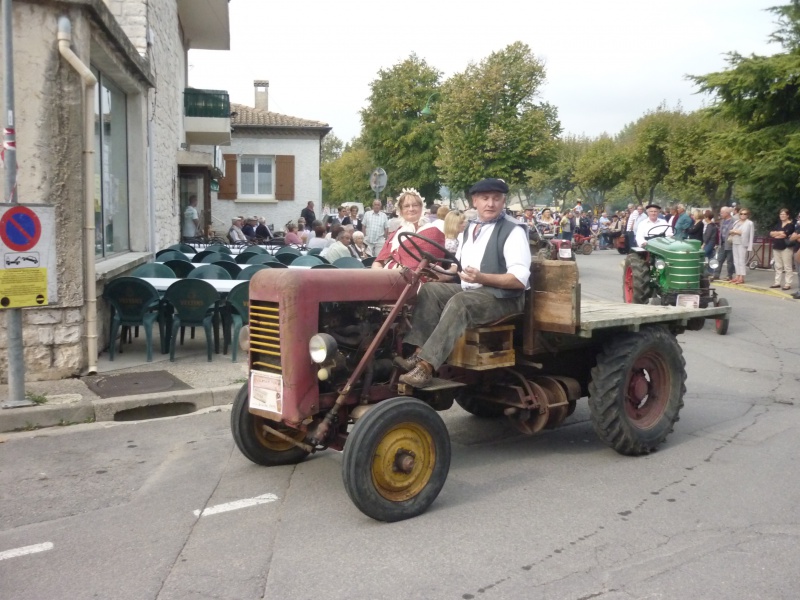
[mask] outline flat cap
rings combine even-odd
[[[473,185],[468,192],[470,196],[477,193],[499,192],[505,194],[509,193],[509,188],[504,180],[496,178],[486,178]]]
[[[654,203],[651,203],[646,206],[645,205],[645,210],[647,210],[651,208],[655,208],[661,211],[662,207]]]

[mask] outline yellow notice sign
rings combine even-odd
[[[42,306],[48,304],[47,293],[47,268],[17,268],[15,269],[0,269],[0,309]]]

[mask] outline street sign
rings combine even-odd
[[[0,238],[7,247],[18,252],[24,252],[29,250],[37,244],[41,236],[42,228],[40,220],[34,211],[27,207],[18,205],[7,210],[0,221]]]
[[[43,306],[57,301],[55,214],[54,207],[43,205],[6,205],[0,205],[0,310],[27,307]]]
[[[377,168],[372,171],[370,178],[370,186],[373,191],[378,194],[386,187],[387,181],[387,175],[383,168]]]

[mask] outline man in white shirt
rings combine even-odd
[[[643,249],[648,244],[647,236],[665,233],[669,227],[667,222],[660,218],[661,207],[655,204],[650,204],[645,208],[647,217],[638,224],[636,230],[636,245]]]
[[[467,328],[492,322],[509,315],[524,311],[525,290],[529,287],[531,256],[526,227],[504,213],[505,203],[509,188],[502,179],[484,179],[473,186],[469,191],[478,219],[470,224],[462,235],[457,254],[463,269],[459,275],[460,283],[429,282],[421,286],[413,313],[411,330],[404,341],[418,349],[408,360],[397,356],[395,363],[408,372],[400,377],[401,382],[420,388],[428,386],[432,379],[432,373],[447,359],[455,343]]]
[[[199,215],[196,207],[197,205],[197,196],[193,194],[189,196],[188,203],[183,216],[183,238],[196,238],[199,225]]]
[[[372,211],[365,214],[362,220],[363,226],[362,228],[365,236],[365,242],[370,249],[372,255],[377,256],[385,243],[388,233],[388,219],[385,213],[382,212],[380,200],[374,200],[372,204]]]

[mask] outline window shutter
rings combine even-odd
[[[238,160],[236,154],[223,154],[223,159],[225,162],[225,177],[219,180],[219,184],[218,199],[227,200],[235,200],[237,197],[237,182]]]
[[[295,190],[295,157],[292,155],[278,155],[276,158],[276,183],[275,198],[278,200],[294,200]]]

